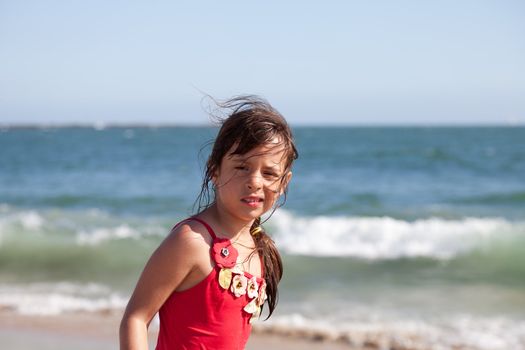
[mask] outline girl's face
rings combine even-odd
[[[218,207],[227,211],[229,215],[244,221],[250,221],[270,210],[287,185],[292,175],[290,171],[285,172],[285,150],[276,138],[273,142],[256,147],[244,155],[231,154],[236,145],[223,157],[220,167],[212,179],[216,189],[216,199]]]

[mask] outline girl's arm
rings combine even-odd
[[[185,224],[172,231],[150,257],[139,279],[127,306],[122,319],[119,332],[121,350],[148,350],[147,329],[152,319],[169,296],[191,272],[195,265],[198,257],[202,250],[203,239],[201,235],[194,232],[189,225]]]

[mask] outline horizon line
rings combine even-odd
[[[137,122],[112,122],[104,123],[100,122],[84,123],[65,123],[61,122],[39,123],[30,122],[26,123],[0,123],[0,129],[27,129],[66,128],[90,128],[100,130],[108,128],[190,128],[194,127],[201,128],[212,128],[217,126],[210,123],[177,123],[161,122],[157,123]],[[363,127],[367,128],[382,127],[444,127],[442,128],[451,127],[525,127],[525,122],[519,122],[513,123],[509,122],[491,123],[414,123],[329,123],[322,124],[316,123],[297,123],[289,122],[290,127],[308,127],[319,128],[342,127]]]

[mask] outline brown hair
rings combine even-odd
[[[196,202],[198,206],[198,213],[211,206],[215,201],[215,194],[210,192],[210,188],[214,190],[212,180],[213,176],[220,167],[223,157],[234,147],[232,154],[242,155],[261,145],[268,143],[276,137],[280,140],[277,146],[285,148],[284,157],[285,165],[283,175],[280,180],[280,185],[283,191],[282,200],[275,205],[270,215],[274,212],[276,208],[283,205],[286,201],[287,187],[285,183],[285,176],[291,168],[293,161],[299,157],[290,128],[282,115],[265,100],[257,96],[251,95],[242,95],[221,103],[214,101],[220,109],[230,111],[225,118],[218,118],[221,126],[206,164],[206,169],[201,190]],[[281,257],[273,241],[261,225],[261,217],[254,221],[250,230],[256,245],[257,253],[263,257],[264,269],[264,278],[267,284],[267,289],[269,312],[268,319],[272,314],[278,301],[278,284],[282,277],[283,269]]]

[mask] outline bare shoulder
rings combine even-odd
[[[189,221],[176,226],[172,229],[159,248],[165,244],[166,248],[175,250],[185,254],[188,253],[197,253],[203,250],[207,252],[210,246],[210,241],[209,236],[201,223]]]
[[[192,221],[188,221],[174,227],[158,248],[156,253],[169,256],[168,260],[176,264],[177,267],[187,266],[185,268],[193,269],[196,265],[200,265],[209,261],[209,252],[211,239],[205,228],[200,223]]]
[[[209,250],[211,239],[202,225],[191,222],[186,222],[173,228],[168,235],[150,257],[140,277],[126,310],[127,315],[137,315],[148,322],[174,290],[184,288],[189,284],[194,283],[194,279],[200,278],[203,267],[210,266],[210,257]]]
[[[201,279],[211,267],[210,256],[209,252],[211,243],[211,238],[204,227],[199,222],[188,221],[174,227],[153,254],[152,261],[157,261],[158,272],[163,275],[167,283],[170,283],[171,289],[185,289],[190,285],[194,284],[195,280]]]

